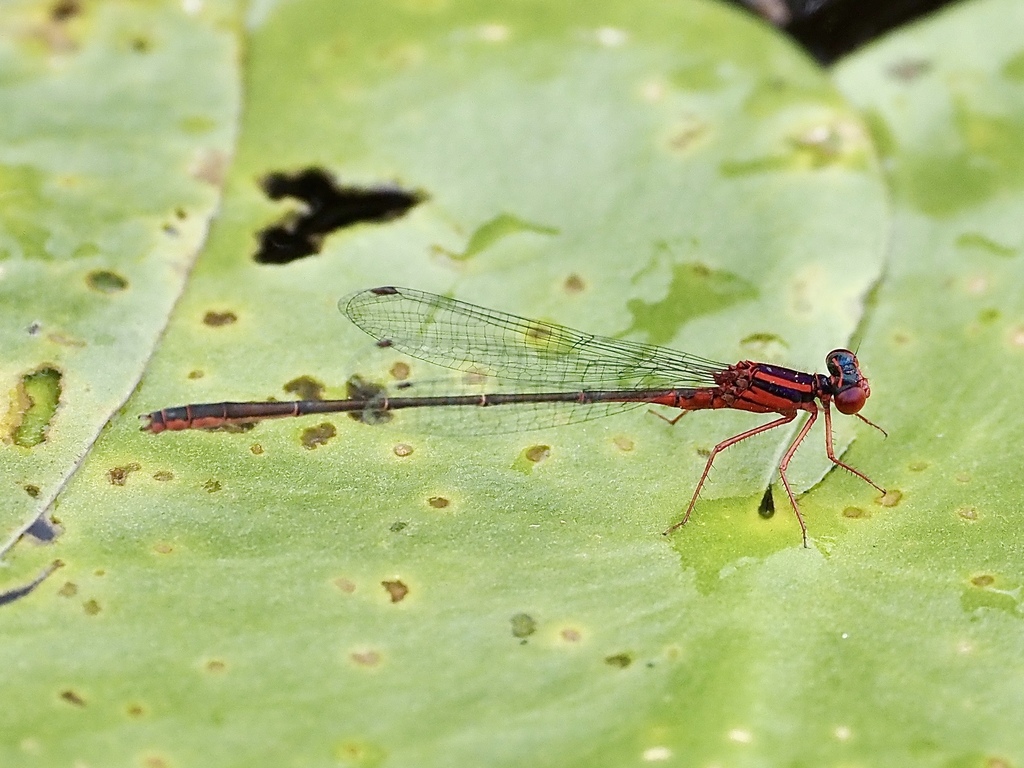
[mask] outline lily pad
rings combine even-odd
[[[559,4],[326,3],[302,0],[263,7],[249,29],[245,115],[223,207],[130,406],[105,430],[59,499],[64,532],[49,551],[66,565],[27,597],[4,607],[3,652],[12,685],[0,745],[3,762],[356,765],[895,764],[999,765],[1020,762],[1021,665],[1015,437],[1021,420],[1009,391],[1020,366],[1021,142],[1024,124],[1019,9],[1011,0],[974,1],[896,34],[825,74],[769,30],[713,3]],[[668,540],[659,533],[680,516],[712,445],[759,422],[747,413],[692,413],[674,427],[641,411],[555,430],[451,437],[421,430],[411,418],[371,424],[344,416],[274,421],[236,432],[139,433],[134,415],[185,402],[343,395],[353,373],[371,384],[436,375],[415,360],[387,357],[334,309],[339,295],[379,284],[403,284],[604,334],[671,345],[717,360],[755,358],[815,371],[829,348],[856,344],[874,389],[865,413],[890,433],[886,440],[855,420],[842,421],[843,458],[891,490],[883,499],[861,480],[829,469],[816,432],[792,468],[813,542],[807,550],[781,493],[769,522],[757,513],[792,430],[726,452],[692,523]],[[399,190],[416,202],[399,213],[348,218],[310,239],[314,252],[283,265],[260,262],[261,233],[322,214],[302,196],[273,196],[269,179],[299,178],[313,168],[349,206]]]
[[[233,17],[215,4],[203,14],[187,14],[176,4],[97,4],[20,2],[5,2],[0,24],[0,198],[0,380],[6,395],[0,402],[0,553],[6,552],[54,500],[108,420],[133,390],[163,329],[220,197],[220,184],[234,144],[239,97]]]

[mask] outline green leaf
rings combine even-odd
[[[13,563],[58,557],[66,564],[29,596],[3,607],[3,660],[11,688],[0,729],[0,763],[323,765],[939,764],[984,766],[1021,760],[1018,536],[1013,521],[1018,420],[1010,392],[1019,366],[1020,175],[1010,152],[1021,144],[1020,11],[1010,0],[971,2],[862,52],[836,72],[837,84],[769,30],[715,4],[666,2],[627,4],[314,2],[261,5],[247,39],[246,111],[223,207],[134,398],[101,436],[58,500],[63,533],[52,548],[15,548]],[[295,389],[340,397],[354,372],[373,383],[402,377],[334,307],[341,294],[396,282],[609,335],[663,343],[725,362],[749,357],[819,371],[826,351],[856,340],[874,391],[864,413],[889,431],[887,440],[851,418],[837,421],[843,458],[891,490],[881,504],[869,485],[829,468],[816,431],[791,468],[813,543],[806,551],[780,488],[771,522],[758,517],[758,502],[793,431],[732,448],[722,458],[691,524],[667,540],[659,532],[680,517],[711,446],[760,421],[747,413],[690,413],[674,428],[642,411],[557,430],[456,438],[424,432],[400,415],[378,426],[339,416],[262,423],[249,431],[139,434],[134,414],[180,403],[289,397]],[[425,197],[403,217],[348,227],[323,238],[320,254],[282,266],[256,264],[257,232],[304,213],[292,200],[267,200],[260,179],[320,166],[347,188],[395,185]]]
[[[236,41],[228,8],[214,5],[202,15],[189,15],[172,3],[139,7],[120,3],[88,4],[6,1],[0,21],[0,195],[0,378],[6,396],[0,397],[0,553],[7,551],[38,515],[52,503],[110,417],[129,396],[150,357],[219,200],[221,175],[233,148],[239,97],[235,64]]]

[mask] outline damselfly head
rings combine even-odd
[[[833,402],[841,413],[848,415],[855,414],[861,410],[870,394],[869,382],[861,373],[857,359],[853,352],[845,349],[837,349],[829,353],[826,358],[826,363],[831,376],[830,380],[833,391]]]

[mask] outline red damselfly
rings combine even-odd
[[[711,452],[683,518],[664,532],[670,534],[688,521],[716,457],[726,449],[746,439],[792,422],[802,411],[810,414],[779,462],[779,473],[807,544],[807,530],[786,472],[793,456],[820,414],[824,413],[826,454],[834,464],[851,472],[884,494],[884,490],[861,472],[836,458],[833,447],[831,405],[883,431],[859,413],[871,392],[853,351],[836,348],[825,357],[828,374],[809,373],[749,360],[726,365],[666,348],[580,332],[563,326],[502,313],[427,292],[389,286],[365,290],[340,300],[340,311],[382,346],[436,365],[462,372],[477,381],[496,382],[494,387],[479,394],[390,397],[373,387],[346,400],[305,400],[289,402],[231,402],[173,407],[149,413],[144,429],[153,433],[194,428],[212,428],[278,417],[347,412],[383,414],[409,408],[523,406],[561,411],[563,422],[583,420],[642,405],[663,405],[683,411],[669,422],[673,423],[687,411],[728,408],[778,416],[773,420],[718,443]]]

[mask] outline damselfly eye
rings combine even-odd
[[[859,386],[854,386],[842,391],[835,395],[834,400],[837,410],[846,415],[851,415],[859,412],[864,405],[867,398],[866,393]]]

